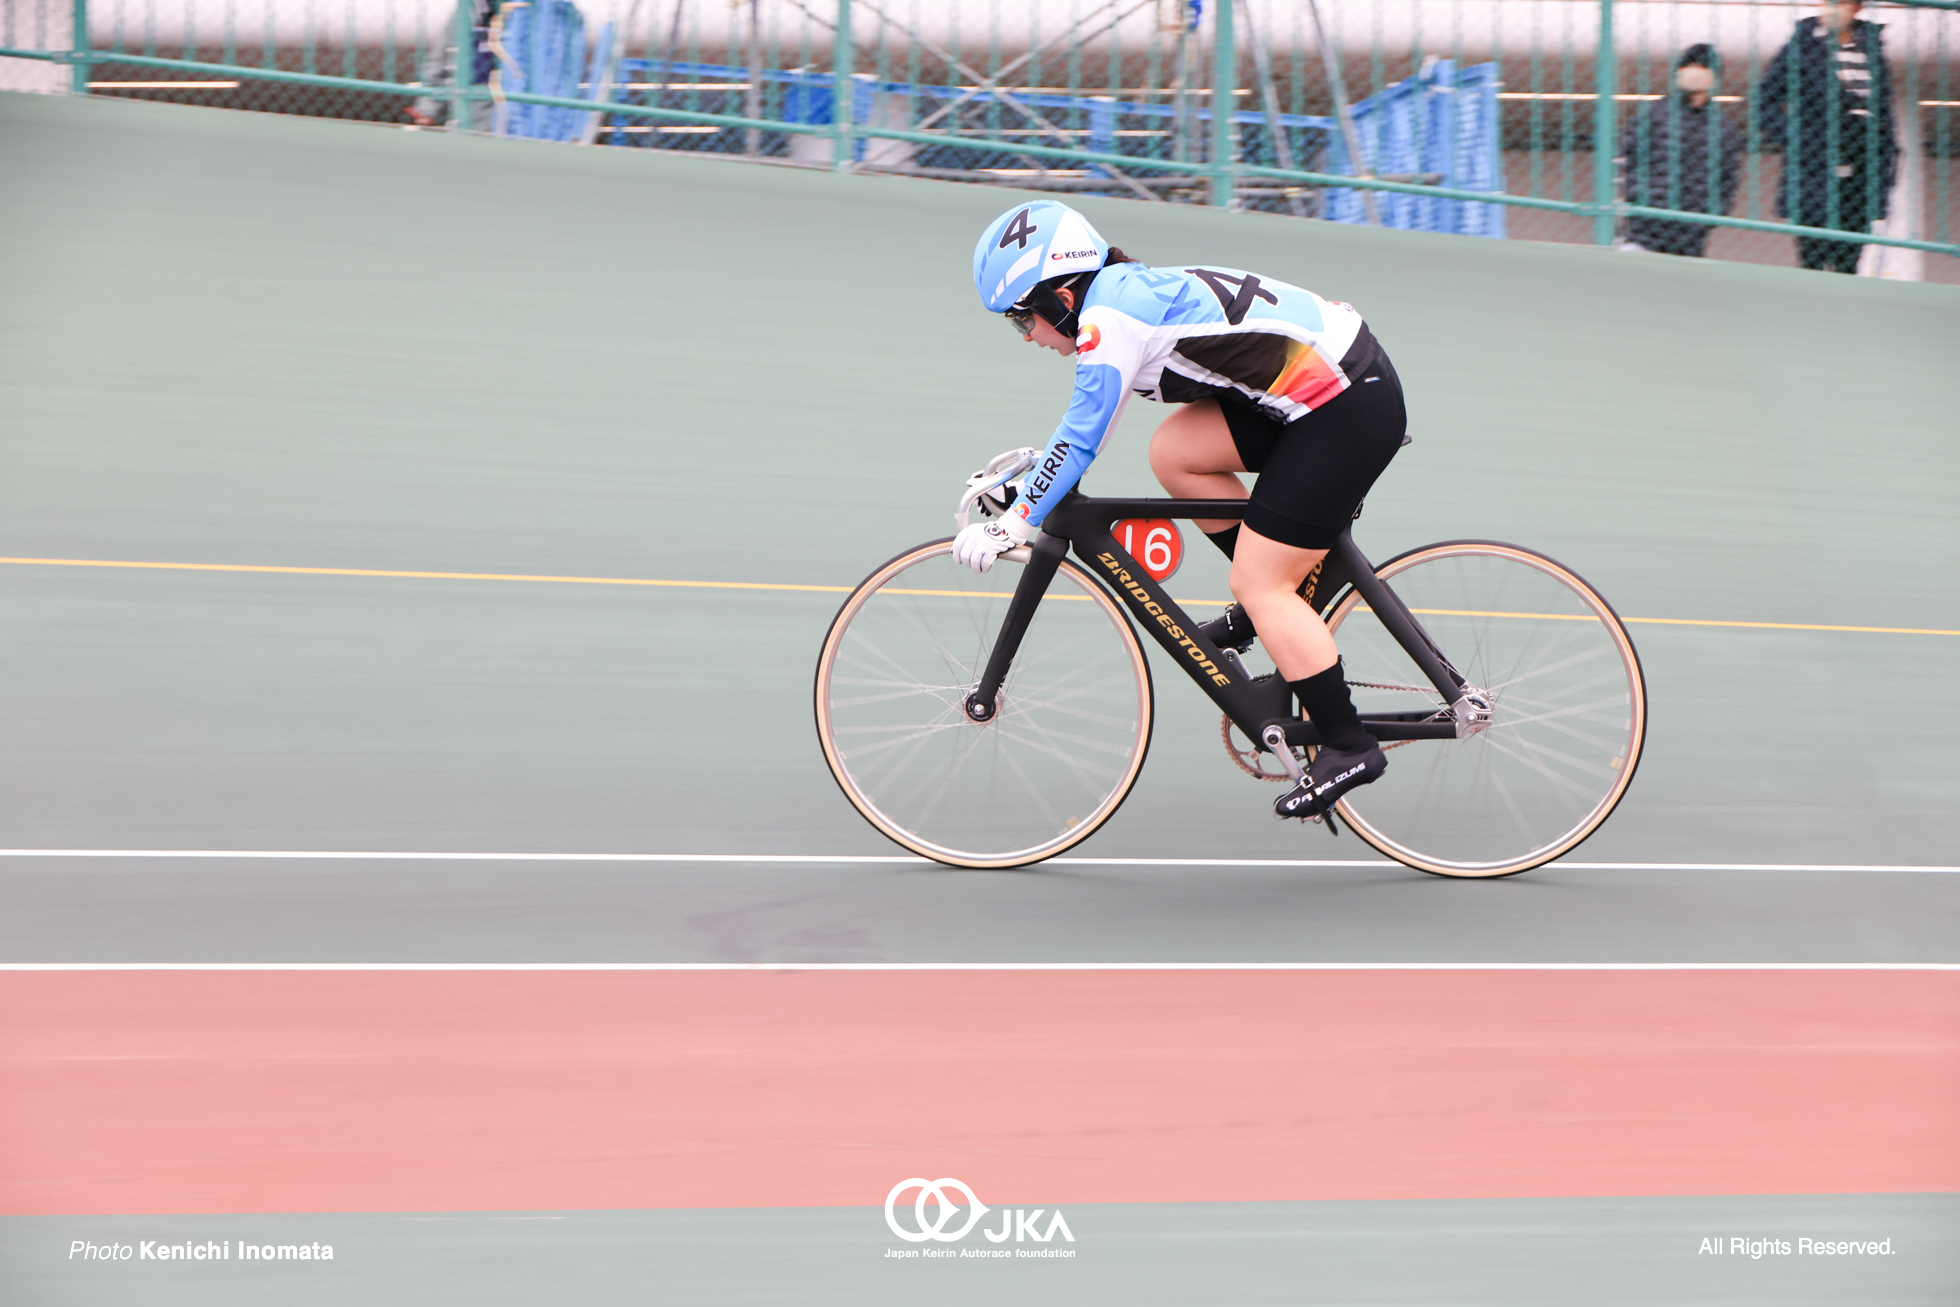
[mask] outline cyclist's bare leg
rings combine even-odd
[[[1342,672],[1335,640],[1320,616],[1296,593],[1299,584],[1328,551],[1285,545],[1242,526],[1233,560],[1231,587],[1284,680],[1299,700],[1307,718],[1318,728],[1323,742],[1301,780],[1273,804],[1278,816],[1326,819],[1332,832],[1331,808],[1346,792],[1379,779],[1388,766],[1381,748],[1359,719]]]
[[[1303,679],[1331,667],[1339,656],[1334,640],[1322,621],[1296,592],[1300,584],[1326,551],[1299,549],[1273,541],[1241,525],[1231,573],[1231,588],[1282,675],[1289,680]],[[1248,492],[1238,475],[1246,471],[1217,401],[1208,399],[1179,406],[1158,427],[1148,452],[1153,471],[1167,492],[1178,498],[1247,498]],[[1235,524],[1229,520],[1196,520],[1202,531],[1219,532]]]
[[[1149,451],[1150,466],[1162,486],[1171,496],[1179,498],[1246,499],[1249,493],[1238,474],[1246,472],[1217,401],[1205,399],[1175,407],[1154,432]],[[1194,522],[1203,532],[1216,533],[1237,524],[1234,520],[1198,519]]]
[[[1303,779],[1274,803],[1281,817],[1326,818],[1332,831],[1330,808],[1348,789],[1374,781],[1386,768],[1386,760],[1359,721],[1340,671],[1337,644],[1320,616],[1298,593],[1299,586],[1327,551],[1283,545],[1238,522],[1230,579],[1231,590],[1276,666],[1326,740]],[[1151,467],[1166,490],[1177,498],[1247,498],[1240,475],[1246,471],[1216,400],[1204,400],[1182,406],[1161,423],[1150,445]],[[1197,520],[1198,527],[1210,534],[1235,526],[1230,520]]]
[[[1300,681],[1332,667],[1339,657],[1336,642],[1324,622],[1296,591],[1311,570],[1326,554],[1326,550],[1303,549],[1274,541],[1245,526],[1241,528],[1230,574],[1230,586],[1284,680]]]

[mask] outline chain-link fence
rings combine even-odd
[[[4,85],[574,141],[609,147],[722,153],[780,162],[1264,210],[1327,220],[1483,236],[1613,245],[1632,253],[1715,257],[1960,283],[1955,160],[1960,153],[1960,0],[1817,7],[1764,0],[581,0],[1,0],[0,47],[49,59],[0,58]]]

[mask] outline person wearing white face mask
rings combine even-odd
[[[1740,179],[1743,136],[1740,128],[1725,117],[1712,99],[1718,80],[1718,57],[1710,44],[1689,46],[1675,67],[1673,92],[1636,115],[1623,132],[1619,151],[1626,201],[1632,204],[1695,213],[1728,213]],[[1628,241],[1644,250],[1693,257],[1703,256],[1711,229],[1707,224],[1635,216],[1628,221]]]
[[[1874,221],[1887,216],[1899,153],[1891,103],[1891,85],[1880,42],[1881,25],[1859,19],[1860,0],[1827,5],[1819,17],[1800,20],[1788,44],[1769,60],[1755,94],[1755,109],[1765,145],[1784,151],[1784,176],[1775,212],[1802,225],[1868,233]],[[1854,273],[1863,244],[1818,237],[1797,238],[1799,261],[1804,268]]]

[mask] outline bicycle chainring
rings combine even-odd
[[[1282,769],[1276,772],[1265,770],[1268,765],[1277,767],[1278,763],[1271,755],[1252,746],[1248,740],[1247,748],[1241,749],[1233,740],[1237,729],[1230,716],[1222,716],[1221,721],[1221,737],[1228,754],[1239,768],[1247,774],[1261,780],[1274,781],[1290,781],[1290,775]]]

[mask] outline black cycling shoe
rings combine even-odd
[[[1235,603],[1228,606],[1224,614],[1199,625],[1197,630],[1218,647],[1245,653],[1256,639],[1256,632],[1250,620],[1239,605]]]
[[[1377,744],[1359,752],[1341,752],[1324,747],[1318,750],[1303,783],[1297,784],[1275,802],[1275,813],[1282,818],[1313,818],[1322,816],[1332,809],[1334,803],[1349,791],[1378,779],[1386,770],[1386,756]]]

